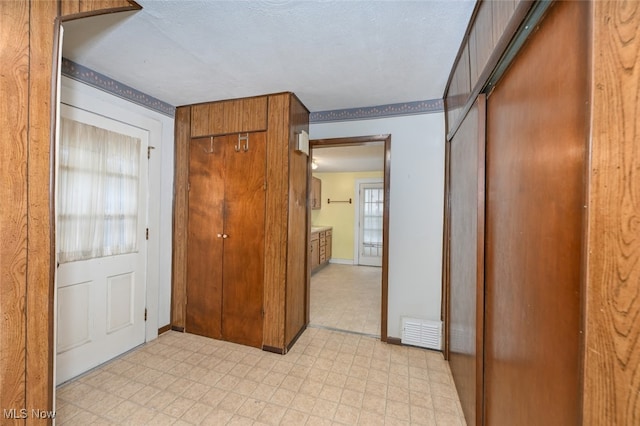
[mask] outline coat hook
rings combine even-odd
[[[249,149],[249,134],[247,133],[243,136],[239,135],[238,146],[236,150],[237,151],[239,151],[240,147],[240,141],[244,141],[245,143],[243,147],[243,149],[246,153]]]

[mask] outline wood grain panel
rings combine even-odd
[[[27,162],[29,106],[29,1],[24,1],[0,2],[0,37],[2,44],[0,51],[0,61],[3,65],[3,71],[0,75],[0,91],[2,98],[0,105],[0,131],[2,142],[0,153],[0,176],[3,183],[0,187],[0,233],[2,240],[0,247],[0,346],[2,353],[0,360],[0,407],[20,409],[26,407],[25,393],[26,389],[26,330],[25,305],[27,274]],[[2,419],[9,424],[19,424],[8,420]]]
[[[584,205],[584,171],[589,120],[588,109],[588,2],[557,2],[549,11],[539,30],[530,38],[488,99],[487,152],[485,327],[485,423],[495,425],[534,424],[580,424],[581,354],[581,287]]]
[[[225,340],[261,348],[263,343],[263,283],[265,264],[264,248],[265,216],[266,132],[249,133],[249,138],[241,150],[237,153],[234,148],[238,140],[237,135],[227,135],[226,146],[224,193],[224,234],[229,235],[224,241],[222,312],[222,334]]]
[[[267,96],[257,97],[243,99],[242,104],[242,120],[241,131],[262,131],[267,129]]]
[[[492,26],[493,32],[492,37],[494,41],[494,47],[503,34],[504,34],[508,24],[514,13],[518,4],[518,0],[504,0],[500,1],[491,1],[492,11]]]
[[[462,108],[469,96],[471,90],[470,67],[469,58],[470,52],[468,43],[463,49],[460,57],[453,72],[451,84],[447,93],[446,100],[447,118],[448,132],[456,127],[461,118]]]
[[[640,424],[640,177],[638,173],[640,169],[640,2],[597,1],[593,3],[593,33],[595,37],[593,48],[594,67],[592,87],[592,132],[591,163],[589,171],[589,206],[588,229],[589,246],[586,279],[586,327],[583,418],[584,424],[635,425]]]
[[[224,101],[224,120],[223,133],[235,133],[245,131],[242,127],[243,115],[243,107],[244,101],[241,99],[232,100]]]
[[[215,102],[209,104],[209,125],[208,134],[212,134],[216,135],[225,133],[224,120],[224,102]]]
[[[223,239],[217,235],[224,233],[225,164],[227,137],[204,137],[191,139],[190,148],[188,206],[187,266],[186,299],[186,318],[185,331],[191,333],[219,339],[222,338],[223,244]]]
[[[288,178],[289,186],[288,190],[289,194],[287,248],[287,267],[285,345],[289,346],[292,341],[306,325],[306,309],[307,283],[309,279],[307,264],[307,253],[309,229],[307,218],[308,180],[308,155],[296,151],[297,141],[297,135],[303,130],[308,133],[309,129],[309,112],[295,96],[291,95],[288,140],[289,174]]]
[[[215,134],[215,133],[211,131],[210,124],[210,111],[212,104],[208,103],[203,104],[199,104],[191,106],[191,135],[193,138],[207,136]]]
[[[463,121],[451,142],[450,185],[450,260],[449,317],[450,326],[449,353],[451,371],[468,425],[482,424],[482,418],[484,294],[484,196],[485,152],[485,96],[481,95]]]
[[[54,349],[53,332],[54,316],[53,297],[54,269],[55,261],[54,252],[53,205],[51,184],[53,175],[52,150],[54,142],[52,130],[54,126],[53,115],[56,100],[51,84],[54,67],[54,38],[49,31],[30,31],[30,53],[29,68],[30,82],[29,103],[28,180],[28,224],[27,228],[28,242],[28,255],[26,307],[27,329],[26,354],[26,380],[28,387],[26,398],[26,408],[53,407],[53,355]],[[58,10],[56,2],[31,2],[31,27],[36,28],[50,28],[57,15]],[[39,424],[46,423],[36,418],[28,417],[26,424]]]
[[[265,225],[265,257],[270,260],[265,264],[264,285],[264,340],[263,345],[273,348],[285,349],[285,301],[286,273],[286,243],[288,216],[288,149],[289,94],[269,95],[268,102],[267,159],[267,178],[266,207],[267,215]]]
[[[188,237],[188,188],[190,132],[191,124],[191,107],[185,106],[176,109],[175,123],[174,160],[174,193],[172,267],[172,293],[171,326],[185,329],[185,311],[187,272]]]
[[[470,72],[471,86],[473,87],[478,80],[495,46],[495,42],[493,34],[493,1],[483,1],[480,5],[469,36],[470,58]]]

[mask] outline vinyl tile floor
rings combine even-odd
[[[113,360],[58,388],[56,402],[56,425],[333,425],[465,425],[448,365],[440,353],[419,348],[390,345],[368,336],[308,327],[286,355],[271,354],[258,349],[184,333],[170,331],[122,356]]]
[[[313,274],[311,278],[310,311],[310,325],[380,336],[381,296],[381,268],[377,267],[329,264]]]

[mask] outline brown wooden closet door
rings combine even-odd
[[[557,2],[551,8],[537,31],[532,35],[488,99],[486,208],[485,381],[485,421],[490,425],[580,425],[581,341],[581,295],[582,235],[585,201],[584,192],[589,116],[588,66],[589,2]]]
[[[225,138],[207,138],[192,138],[190,148],[189,181],[189,204],[187,260],[187,297],[185,330],[190,333],[221,339],[223,240],[216,235],[223,232],[224,183]]]
[[[224,241],[223,296],[223,309],[222,332],[224,339],[238,343],[262,348],[263,336],[263,306],[265,199],[266,159],[266,132],[249,133],[248,142],[238,141],[238,135],[228,135],[226,143],[227,155],[226,159],[225,204],[224,212],[225,224],[224,233],[229,236]],[[236,152],[234,147],[240,144],[240,151]]]

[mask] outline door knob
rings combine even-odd
[[[227,239],[228,237],[228,235],[227,234],[223,234],[222,237],[223,239]]]

